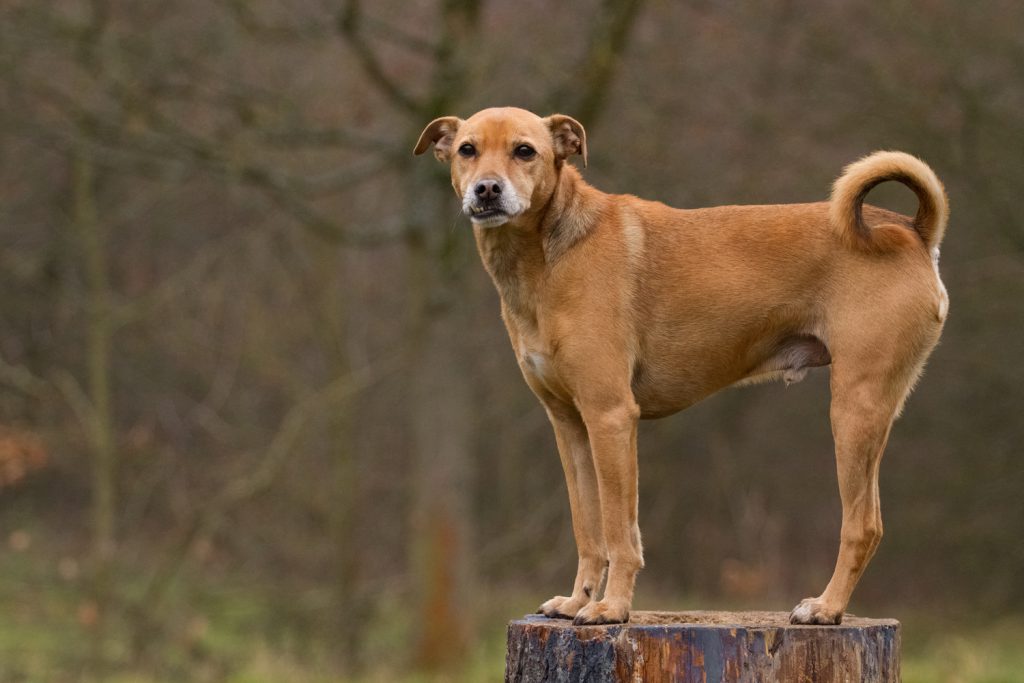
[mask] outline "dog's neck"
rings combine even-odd
[[[555,187],[548,201],[536,210],[529,212],[518,221],[496,228],[475,228],[478,248],[486,269],[493,279],[504,307],[523,321],[536,324],[536,292],[544,279],[544,270],[559,259],[576,244],[586,237],[596,223],[600,204],[593,195],[602,194],[584,182],[576,168],[566,163],[558,172]]]
[[[598,208],[601,204],[597,198],[603,194],[586,183],[574,166],[565,164],[559,172],[556,187],[547,205],[541,212],[537,222],[543,245],[546,259],[549,263],[554,262],[573,246],[584,238],[596,223]]]

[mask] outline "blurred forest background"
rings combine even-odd
[[[1024,638],[1024,361],[1024,218],[1015,206],[1024,176],[1024,6],[1018,2],[783,0],[779,2],[385,0],[5,0],[0,6],[0,531],[0,680],[264,681],[391,680],[409,675],[500,681],[504,623],[571,587],[576,561],[562,474],[547,418],[519,375],[497,305],[442,164],[410,153],[418,133],[431,118],[502,104],[573,115],[589,130],[589,181],[606,191],[633,193],[681,207],[823,200],[843,165],[875,149],[902,149],[923,157],[946,183],[953,211],[940,265],[953,302],[945,335],[890,441],[881,476],[886,536],[850,607],[852,612],[905,620],[909,680],[1009,680],[1018,675]],[[827,369],[800,383],[727,391],[678,416],[641,426],[641,520],[647,555],[636,608],[787,608],[820,590],[832,571],[840,518],[828,415]],[[912,213],[911,193],[882,186],[870,201]]]

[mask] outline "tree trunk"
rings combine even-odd
[[[408,337],[408,364],[411,422],[413,520],[411,546],[418,631],[413,653],[415,667],[424,670],[443,670],[461,663],[472,635],[467,613],[472,587],[470,500],[474,415],[472,400],[472,377],[467,371],[465,334],[468,324],[460,277],[472,237],[468,226],[451,227],[450,204],[443,201],[450,192],[443,175],[426,166],[411,168],[406,188],[412,200],[407,213],[412,236],[409,246],[410,333]]]
[[[359,671],[362,636],[362,630],[359,626],[368,615],[366,597],[359,589],[362,567],[362,555],[357,547],[358,535],[357,511],[360,507],[360,474],[356,450],[353,446],[353,409],[350,400],[345,400],[326,416],[331,456],[334,502],[331,506],[329,522],[336,551],[334,594],[336,604],[334,626],[342,660],[350,672]],[[311,257],[316,265],[314,283],[327,283],[320,294],[321,322],[318,331],[318,341],[325,355],[329,376],[333,378],[351,376],[352,370],[348,351],[349,331],[347,320],[347,279],[338,251],[316,240]]]
[[[111,375],[112,335],[105,231],[97,216],[95,193],[94,165],[83,143],[73,158],[73,219],[80,240],[84,265],[86,297],[86,337],[85,354],[87,369],[87,391],[91,409],[87,429],[92,452],[92,510],[93,556],[100,585],[104,582],[113,553],[115,540],[115,509],[116,456],[114,436]]]
[[[891,619],[864,619],[847,615],[841,626],[801,626],[789,624],[788,614],[777,612],[681,612],[634,612],[628,625],[576,627],[569,621],[530,615],[509,625],[505,683],[636,681],[721,681],[896,682],[900,680],[900,623]]]

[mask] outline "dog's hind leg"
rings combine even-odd
[[[597,598],[607,561],[607,551],[603,534],[597,481],[587,431],[581,417],[570,407],[548,407],[548,414],[553,426],[568,489],[573,528],[578,551],[578,569],[571,596],[557,596],[543,603],[538,611],[549,617],[574,618],[581,608]]]
[[[804,599],[792,612],[790,621],[801,624],[839,624],[853,591],[879,544],[883,533],[878,486],[880,462],[893,421],[920,368],[920,362],[904,353],[900,359],[887,358],[879,349],[893,349],[890,344],[879,346],[871,345],[871,350],[856,357],[843,357],[840,353],[833,364],[831,416],[842,510],[842,522],[839,552],[833,575],[820,597]]]

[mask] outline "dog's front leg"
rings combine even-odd
[[[597,480],[586,428],[580,415],[570,406],[558,406],[548,407],[548,415],[552,424],[568,490],[573,529],[579,556],[577,573],[571,597],[557,596],[543,603],[538,611],[549,617],[574,618],[579,610],[597,596],[607,562],[607,550],[603,536]]]
[[[580,403],[589,437],[599,492],[602,525],[609,558],[608,580],[604,595],[600,601],[590,602],[577,613],[574,622],[580,624],[620,623],[628,621],[636,576],[643,565],[642,547],[638,523],[638,478],[636,440],[640,411],[630,393],[619,399]]]

